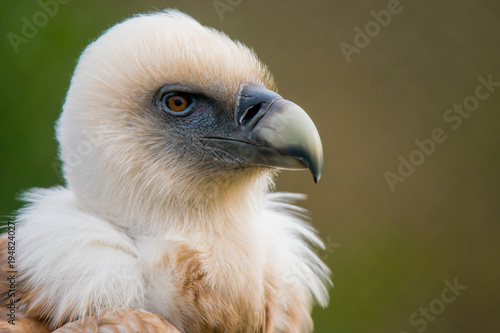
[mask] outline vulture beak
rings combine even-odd
[[[207,143],[230,154],[244,164],[256,166],[265,166],[291,170],[310,169],[316,184],[321,177],[323,165],[323,155],[321,139],[313,122],[304,110],[294,103],[284,99],[276,93],[264,88],[253,85],[245,85],[240,88],[235,105],[235,123],[234,131],[226,137],[205,137]]]

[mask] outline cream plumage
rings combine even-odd
[[[19,309],[26,317],[42,319],[51,330],[87,316],[99,319],[111,312],[125,308],[144,309],[167,320],[182,332],[308,332],[312,330],[310,311],[314,299],[324,307],[328,301],[329,271],[311,248],[323,246],[313,230],[303,219],[303,210],[290,204],[301,195],[270,193],[277,168],[309,168],[316,179],[321,175],[322,158],[321,143],[314,125],[300,108],[278,96],[272,76],[250,50],[241,44],[177,11],[168,11],[131,18],[113,27],[85,49],[77,65],[57,128],[57,134],[67,187],[31,190],[26,197],[28,204],[17,217],[17,264],[19,272]]]

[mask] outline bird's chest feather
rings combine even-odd
[[[146,268],[145,281],[145,302],[146,308],[163,315],[175,325],[185,332],[266,332],[271,320],[271,308],[273,291],[270,279],[265,276],[263,267],[238,249],[225,253],[224,249],[219,247],[213,248],[198,249],[184,244],[174,243],[156,252]]]

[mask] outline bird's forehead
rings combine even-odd
[[[258,59],[252,51],[240,43],[234,41],[218,31],[203,26],[188,16],[177,12],[169,12],[135,17],[113,27],[89,47],[85,52],[80,63],[81,71],[90,72],[100,81],[109,81],[115,88],[120,87],[126,95],[135,89],[153,91],[166,84],[179,84],[195,87],[205,93],[228,101],[236,95],[242,83],[251,83],[275,90],[274,81],[267,69]],[[92,68],[85,69],[86,64],[91,64]]]

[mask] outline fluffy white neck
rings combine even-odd
[[[248,170],[236,176],[218,177],[195,182],[191,181],[183,186],[171,186],[167,180],[163,183],[159,182],[148,186],[138,183],[136,187],[121,192],[109,191],[115,196],[105,199],[77,195],[83,209],[101,217],[128,231],[134,235],[156,236],[177,234],[195,237],[197,233],[203,237],[225,237],[230,234],[232,239],[237,233],[244,237],[245,232],[249,232],[263,210],[265,195],[273,185],[272,172],[260,170]],[[106,202],[105,206],[99,203]]]

